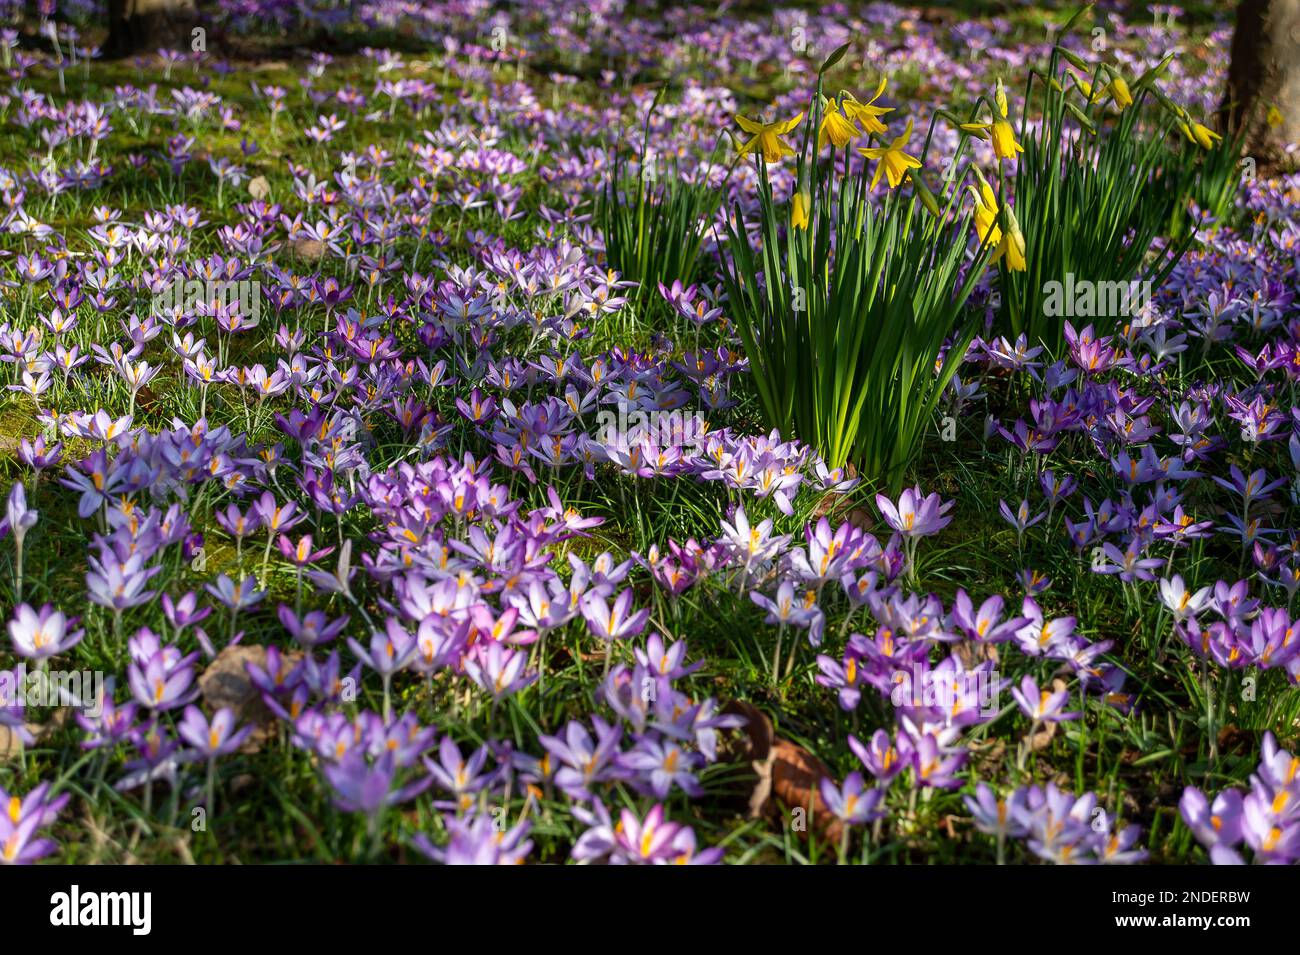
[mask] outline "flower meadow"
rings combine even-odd
[[[221,0],[187,43],[112,62],[101,57],[103,10],[83,0],[21,24],[22,4],[0,6],[0,419],[0,863],[404,862],[451,864],[1232,864],[1300,862],[1300,650],[1294,604],[1299,585],[1300,176],[1263,175],[1214,124],[1233,25],[1213,9],[1017,6],[994,15],[871,4],[649,8],[613,0],[322,4]]]

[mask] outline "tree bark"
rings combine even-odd
[[[1285,154],[1287,144],[1300,143],[1300,0],[1242,0],[1238,6],[1226,92],[1220,110],[1220,120],[1227,135],[1245,130],[1246,153],[1255,159],[1259,170],[1267,174],[1294,167],[1300,157]]]
[[[109,0],[109,37],[104,54],[112,59],[142,52],[150,52],[163,48],[191,50],[191,32],[197,21],[197,11],[194,0]]]

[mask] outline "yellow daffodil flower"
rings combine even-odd
[[[795,194],[792,200],[791,223],[791,228],[807,230],[809,223],[809,212],[811,200],[806,190],[800,189]]]
[[[1130,90],[1125,80],[1116,73],[1112,78],[1107,88],[1117,107],[1122,111],[1132,106],[1134,101]]]
[[[1275,105],[1271,105],[1268,110],[1266,116],[1266,120],[1269,127],[1275,129],[1281,126],[1284,121],[1283,115],[1279,108]]]
[[[843,148],[860,133],[856,121],[842,114],[834,99],[828,100],[823,98],[824,115],[819,129],[817,147],[819,151],[824,148],[828,140],[837,148]]]
[[[1014,129],[1006,119],[993,122],[991,133],[995,156],[999,159],[1015,159],[1017,153],[1023,152],[1023,148],[1015,139]]]
[[[886,87],[887,79],[883,77],[874,95],[865,103],[860,103],[850,94],[845,94],[841,99],[842,108],[848,117],[860,123],[867,133],[883,136],[887,134],[886,126],[878,118],[894,110],[873,105],[883,93]]]
[[[1099,89],[1095,90],[1090,80],[1071,74],[1077,87],[1080,91],[1088,104],[1094,104],[1103,98],[1107,91],[1106,85]]]
[[[974,200],[974,225],[977,238],[981,244],[986,243],[993,252],[989,264],[995,264],[1006,254],[1008,268],[1014,271],[1025,271],[1027,267],[1024,239],[1009,207],[1006,208],[1008,223],[1012,234],[1005,234],[998,224],[998,208],[996,194],[980,172],[975,168],[979,183],[978,187],[973,184],[968,187]]]
[[[981,245],[987,242],[990,248],[997,249],[1002,242],[1002,232],[997,223],[997,207],[996,196],[990,185],[981,176],[979,185],[971,184],[967,186],[974,200],[974,225],[977,238]]]
[[[871,185],[874,190],[884,172],[890,189],[895,188],[906,178],[909,169],[922,167],[920,161],[904,152],[913,130],[913,122],[910,118],[903,134],[896,138],[886,147],[859,148],[858,152],[864,156],[878,161]]]
[[[996,106],[991,129],[991,137],[995,155],[1000,160],[1016,158],[1017,153],[1023,152],[1023,147],[1016,141],[1013,127],[1008,118],[1008,105],[1002,82],[999,77],[995,92],[995,102]]]
[[[1222,136],[1198,122],[1189,120],[1179,124],[1182,131],[1190,141],[1201,146],[1205,151],[1213,148],[1215,141],[1222,141]]]
[[[1013,271],[1027,271],[1027,265],[1025,240],[1013,210],[1010,206],[1006,206],[1005,211],[1008,229],[999,248],[1000,253],[1005,253],[1008,267]]]
[[[963,124],[959,124],[959,129],[981,140],[986,142],[990,140],[990,133],[991,123],[967,123]]]
[[[756,151],[761,152],[765,161],[770,164],[779,162],[784,156],[794,155],[795,150],[780,138],[795,129],[802,120],[805,113],[801,112],[790,120],[767,124],[759,123],[739,115],[734,118],[744,131],[752,135],[751,139],[739,147],[739,151],[742,156]]]

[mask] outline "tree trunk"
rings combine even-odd
[[[1241,0],[1238,8],[1226,91],[1220,110],[1220,118],[1227,133],[1234,134],[1245,129],[1246,152],[1256,160],[1258,168],[1266,174],[1293,167],[1299,157],[1285,155],[1286,144],[1300,143],[1300,0]]]
[[[188,52],[191,48],[191,31],[197,20],[197,12],[194,0],[109,0],[109,36],[104,55],[111,58],[127,56],[135,53],[155,51],[162,48],[180,49]]]

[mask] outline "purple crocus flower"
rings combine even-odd
[[[430,774],[431,781],[439,788],[456,798],[448,807],[458,812],[466,811],[473,803],[473,796],[482,790],[491,782],[493,774],[482,771],[489,754],[488,746],[481,746],[471,754],[468,760],[463,757],[458,746],[450,736],[444,736],[439,746],[438,761],[425,757],[423,761]]]
[[[210,722],[196,706],[189,705],[176,729],[179,735],[199,757],[209,760],[235,752],[241,747],[254,730],[251,725],[236,729],[235,713],[229,708],[220,708]]]
[[[164,613],[168,621],[177,631],[181,631],[194,624],[200,623],[212,613],[212,607],[197,608],[198,595],[193,591],[189,591],[177,601],[173,601],[169,594],[164,593],[161,600]]]
[[[648,607],[632,613],[633,593],[630,588],[621,592],[611,606],[598,591],[590,591],[581,601],[581,610],[591,632],[602,640],[612,641],[634,637],[642,632],[649,617]]]
[[[516,693],[536,680],[538,675],[534,672],[526,672],[528,653],[512,647],[502,642],[490,641],[485,644],[476,644],[476,652],[464,660],[465,673],[495,700]]]
[[[136,699],[143,707],[159,712],[186,705],[198,695],[198,687],[192,687],[194,680],[193,662],[199,657],[197,652],[178,659],[174,658],[174,648],[164,648],[155,652],[143,662],[133,662],[128,669],[128,685]]]
[[[296,642],[308,649],[324,645],[335,639],[346,626],[350,618],[345,615],[332,621],[321,611],[312,611],[300,618],[286,604],[280,604],[277,609],[278,619]]]
[[[244,576],[237,585],[228,575],[221,574],[214,583],[205,585],[205,590],[227,608],[235,612],[239,612],[257,605],[266,595],[264,591],[257,591],[254,577]]]
[[[1242,841],[1242,820],[1243,798],[1239,789],[1226,789],[1216,795],[1212,804],[1198,788],[1188,786],[1178,804],[1183,821],[1200,843],[1208,849],[1218,846],[1234,847]]]
[[[382,809],[405,802],[427,789],[433,782],[432,777],[424,777],[401,787],[393,788],[398,766],[390,754],[385,754],[373,763],[369,762],[359,752],[351,752],[339,761],[324,764],[323,774],[333,790],[333,802],[341,811],[362,813],[375,820]]]
[[[368,650],[352,638],[347,639],[349,647],[360,660],[380,675],[383,684],[385,721],[391,714],[391,683],[393,675],[410,665],[419,649],[416,636],[402,627],[398,621],[390,617],[385,622],[385,632],[373,632]]]
[[[599,716],[592,717],[597,739],[593,742],[591,734],[584,725],[576,721],[569,721],[563,738],[543,734],[537,737],[542,746],[564,766],[555,775],[556,783],[571,799],[585,801],[593,799],[590,787],[594,784],[618,778],[619,772],[614,762],[624,734],[622,728],[616,724],[605,723]]]
[[[618,765],[628,771],[629,782],[637,789],[658,799],[664,799],[675,785],[691,797],[699,797],[703,792],[693,771],[701,761],[699,755],[688,751],[675,741],[641,737],[631,749],[617,757]]]
[[[1018,688],[1012,688],[1011,695],[1022,711],[1035,723],[1074,720],[1080,717],[1079,712],[1066,712],[1062,709],[1069,699],[1070,695],[1068,689],[1052,690],[1040,690],[1038,684],[1031,675],[1026,675]]]
[[[135,701],[117,705],[113,698],[115,681],[111,677],[105,680],[103,696],[88,711],[75,713],[75,719],[85,734],[80,747],[88,750],[103,747],[112,747],[127,739],[135,728],[135,720],[140,706]],[[99,715],[92,715],[92,710],[97,710]]]
[[[8,626],[15,653],[23,657],[40,660],[65,652],[79,643],[84,635],[84,630],[71,630],[77,619],[70,620],[48,603],[38,612],[26,604],[20,604]]]
[[[880,782],[887,783],[909,765],[911,754],[910,742],[900,736],[899,745],[896,747],[888,732],[880,728],[872,736],[868,744],[864,744],[851,733],[848,737],[848,743],[850,748],[870,773]]]
[[[15,823],[8,813],[0,813],[0,864],[11,865],[31,864],[57,850],[57,844],[47,838],[37,838],[37,830],[42,826],[41,817],[37,815],[29,816]]]
[[[162,566],[145,567],[145,554],[137,553],[123,561],[118,561],[111,554],[102,560],[92,555],[87,558],[88,570],[86,577],[88,597],[91,601],[115,611],[121,611],[147,603],[154,598],[156,592],[145,590],[146,583],[162,570]]]
[[[952,518],[947,514],[954,502],[942,502],[939,493],[924,495],[919,487],[905,489],[896,504],[883,494],[877,494],[875,500],[887,524],[895,531],[907,538],[915,538],[936,534],[950,523]]]
[[[631,864],[663,864],[692,861],[684,857],[678,840],[684,828],[680,825],[666,820],[664,806],[660,803],[652,807],[642,819],[629,809],[623,809],[620,815],[620,824],[614,831],[614,848],[619,861]]]
[[[1035,515],[1031,514],[1031,509],[1028,500],[1022,500],[1014,513],[1004,500],[1001,500],[999,510],[1001,515],[1016,531],[1018,544],[1023,537],[1025,531],[1041,521],[1047,516],[1047,511],[1042,511]]]
[[[1021,838],[1028,834],[1028,829],[1019,818],[1025,798],[1024,790],[1015,790],[1004,798],[999,798],[988,784],[982,781],[977,784],[975,795],[962,797],[972,816],[976,828],[985,833],[997,837],[1000,843],[1008,837]]]
[[[1028,621],[1023,617],[1015,617],[1002,621],[1004,601],[1000,595],[994,595],[984,600],[976,613],[971,599],[964,589],[959,589],[955,598],[951,618],[951,625],[961,631],[967,639],[987,643],[1000,643],[1011,639]]]
[[[820,779],[819,788],[821,796],[831,814],[847,825],[861,825],[882,817],[884,813],[878,808],[883,796],[883,790],[876,787],[867,788],[862,773],[855,771],[846,776],[843,785],[837,785],[828,776]]]
[[[500,828],[497,813],[504,812],[504,807],[490,813],[478,812],[462,817],[451,815],[445,816],[445,824],[449,837],[446,846],[441,848],[434,845],[424,833],[416,834],[411,844],[428,858],[445,865],[515,865],[524,863],[534,844],[527,837],[532,825],[525,819],[505,831]]]

